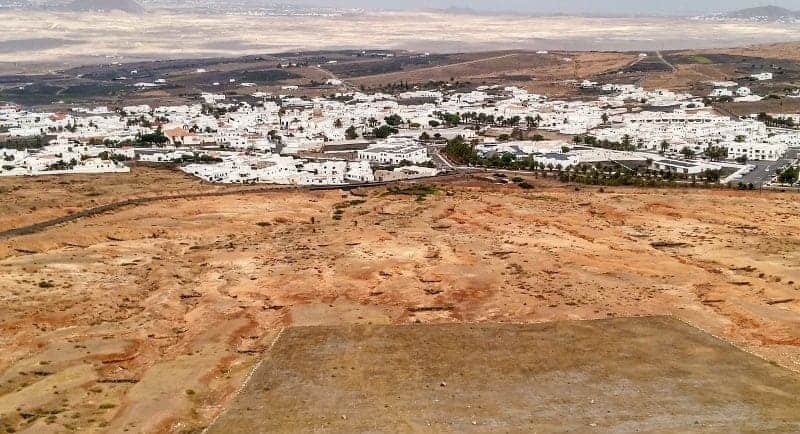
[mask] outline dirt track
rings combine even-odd
[[[388,195],[382,188],[359,192],[278,192],[268,195],[205,197],[152,203],[82,219],[38,233],[0,241],[0,387],[0,427],[102,431],[183,431],[205,426],[220,412],[278,331],[288,325],[384,324],[474,322],[534,322],[669,313],[758,355],[796,371],[800,370],[800,202],[798,196],[776,193],[688,190],[584,189],[580,191],[532,178],[533,191],[475,181],[449,182],[436,189]],[[134,174],[116,184],[106,177],[65,179],[4,179],[0,185],[12,200],[3,203],[0,221],[20,223],[32,203],[43,204],[29,213],[38,219],[78,208],[97,198],[80,192],[102,189],[103,199],[128,196],[151,187],[153,177]],[[158,172],[163,191],[182,192],[203,187],[181,175]]]

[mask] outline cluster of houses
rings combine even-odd
[[[654,169],[691,173],[727,165],[742,173],[749,169],[746,160],[777,160],[791,147],[800,146],[800,133],[768,127],[758,119],[735,119],[717,114],[696,96],[664,90],[645,90],[634,85],[602,84],[587,81],[576,84],[582,88],[596,88],[599,96],[591,100],[558,101],[511,86],[481,86],[465,92],[446,88],[412,90],[397,94],[351,92],[313,98],[255,93],[245,100],[232,101],[224,94],[203,93],[197,104],[153,107],[142,105],[119,107],[75,108],[66,113],[32,113],[15,106],[0,106],[0,176],[76,173],[123,172],[129,170],[124,161],[178,164],[181,170],[213,183],[273,183],[307,185],[331,185],[433,176],[440,171],[432,164],[432,156],[448,140],[458,136],[474,144],[479,155],[508,154],[531,157],[546,165],[565,167],[586,163],[646,159]],[[726,148],[725,158],[698,159],[711,148]],[[555,139],[534,138],[519,131],[547,134]],[[625,148],[604,146],[599,143],[625,143]],[[597,142],[572,140],[591,135]]]
[[[754,94],[749,86],[741,85],[737,82],[733,81],[712,81],[713,89],[709,94],[710,98],[729,98],[735,102],[754,102],[761,101],[764,97]],[[751,81],[771,81],[774,77],[772,72],[762,72],[761,73],[751,74],[747,79]]]
[[[770,131],[765,124],[753,119],[734,119],[716,114],[709,109],[677,109],[670,112],[649,112],[625,113],[614,116],[609,126],[595,130],[592,134],[599,139],[620,142],[626,137],[635,139],[634,143],[637,149],[673,153],[677,154],[687,149],[694,155],[702,154],[710,147],[724,147],[727,151],[727,158],[745,160],[776,160],[786,153],[790,146],[800,146],[800,135],[796,132],[784,132]]]

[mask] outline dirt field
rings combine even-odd
[[[778,100],[774,99],[766,99],[758,102],[740,103],[727,103],[720,105],[729,112],[740,116],[744,116],[756,113],[795,113],[800,112],[800,101],[795,98],[783,98]]]
[[[284,327],[292,325],[389,324],[476,322],[536,322],[658,314],[672,315],[780,365],[800,372],[800,201],[795,194],[692,190],[580,189],[532,178],[533,191],[471,179],[398,193],[378,189],[360,192],[279,192],[156,202],[74,222],[38,233],[0,241],[0,403],[0,428],[52,433],[73,429],[102,432],[185,432],[205,427],[225,407],[252,367]],[[136,169],[129,178],[85,177],[81,188],[60,184],[69,178],[6,179],[0,184],[15,200],[1,209],[3,224],[38,219],[87,204],[156,189],[151,171]],[[157,187],[166,191],[205,188],[180,174],[161,173]],[[39,211],[27,219],[19,216],[36,203],[58,208]],[[107,195],[86,198],[85,188],[107,190]]]
[[[212,433],[343,432],[587,432],[739,432],[746,431],[795,432],[800,431],[800,378],[667,316],[586,321],[571,321],[532,325],[475,325],[308,327],[287,329],[234,404],[208,431]]]
[[[126,199],[174,194],[208,192],[228,189],[229,187],[204,183],[198,179],[170,169],[152,168],[141,166],[127,174],[93,175],[75,175],[51,177],[0,178],[0,193],[3,199],[0,203],[0,231],[37,222],[64,215],[86,208]]]
[[[725,48],[721,48],[702,50],[693,50],[685,54],[724,54],[738,56],[743,56],[772,59],[800,61],[800,51],[798,51],[800,44],[795,41],[789,42],[767,44],[755,44],[742,47]]]
[[[641,84],[644,88],[651,89],[694,90],[698,84],[707,83],[713,81],[723,81],[736,79],[739,76],[732,65],[713,64],[715,65],[690,64],[688,65],[678,65],[675,72],[670,72],[658,74],[653,74],[646,77]],[[710,88],[710,83],[705,86]],[[702,95],[702,93],[697,92],[697,94]]]

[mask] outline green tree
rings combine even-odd
[[[796,166],[791,166],[780,171],[778,175],[778,181],[783,184],[788,184],[790,185],[795,184],[800,176],[800,167]]]
[[[508,167],[512,165],[512,164],[516,159],[516,158],[513,154],[506,152],[502,154],[501,161],[503,167]]]
[[[396,114],[392,114],[391,116],[387,117],[384,119],[387,124],[394,127],[398,126],[402,124],[403,120],[400,116]]]
[[[372,133],[375,138],[384,139],[388,137],[392,134],[396,134],[398,131],[397,129],[388,125],[383,125],[379,127],[374,129],[373,129]]]
[[[152,133],[144,134],[139,136],[139,142],[143,144],[154,145],[163,145],[170,140],[164,135],[162,130],[160,126]]]
[[[629,134],[625,134],[622,139],[621,144],[625,150],[627,150],[631,147],[632,139]]]
[[[472,146],[465,141],[463,137],[459,135],[452,139],[447,141],[444,151],[448,158],[457,164],[472,164],[477,162],[478,158],[476,153]]]
[[[711,145],[706,149],[704,153],[707,157],[713,161],[716,161],[722,159],[727,158],[728,152],[727,148],[723,146],[717,146]]]

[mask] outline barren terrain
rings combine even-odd
[[[24,178],[12,181],[0,180],[0,193],[4,199],[0,202],[0,230],[14,228],[71,214],[82,209],[129,199],[168,195],[208,192],[230,190],[232,187],[205,183],[196,178],[171,169],[140,166],[128,173],[105,178],[94,175],[49,176]],[[98,182],[98,178],[112,182]]]
[[[718,48],[692,51],[691,54],[723,54],[737,56],[756,57],[784,61],[788,60],[795,61],[800,61],[800,51],[798,51],[798,42],[794,40],[768,44],[760,44],[726,48]]]
[[[447,81],[455,79],[472,83],[508,85],[517,84],[530,90],[551,96],[574,92],[574,87],[563,82],[568,79],[582,79],[620,70],[633,62],[638,56],[630,53],[580,52],[539,54],[533,52],[486,52],[467,55],[464,60],[450,59],[444,64],[381,74],[363,76],[352,78],[348,82],[371,89],[377,86],[400,82],[423,83],[430,81]]]
[[[282,191],[154,202],[72,222],[34,234],[0,240],[0,412],[0,427],[52,433],[74,429],[103,432],[188,431],[206,426],[225,406],[281,330],[290,325],[389,324],[475,322],[535,322],[659,314],[674,316],[772,362],[800,372],[800,199],[792,194],[689,189],[660,190],[576,188],[532,177],[532,191],[471,178],[427,187],[410,185],[402,191],[379,189],[348,192]],[[0,230],[122,197],[155,191],[151,169],[136,168],[128,178],[112,176],[2,179],[3,201]],[[159,171],[158,187],[166,191],[208,189],[178,173]],[[87,199],[89,188],[103,193]]]

